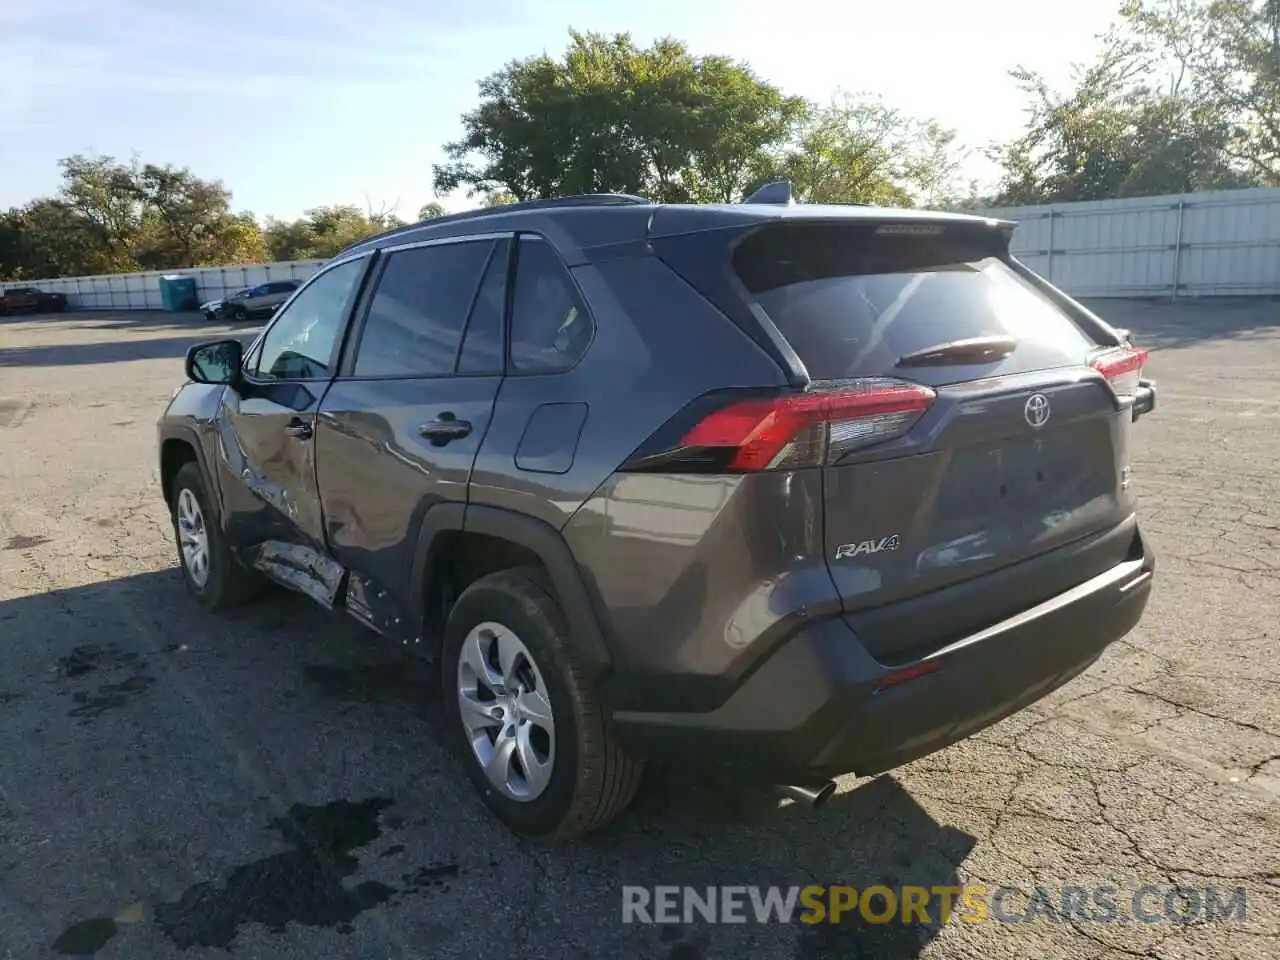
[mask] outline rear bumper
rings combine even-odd
[[[1110,644],[1124,636],[1139,622],[1148,600],[1154,571],[1154,556],[1144,544],[1131,558],[1059,595],[910,663],[888,667],[874,660],[841,617],[817,622],[795,634],[755,670],[720,708],[706,713],[616,712],[613,719],[622,739],[644,756],[663,759],[678,758],[773,782],[799,782],[851,773],[871,776],[944,748],[1039,700],[1089,667]],[[912,679],[893,683],[903,670],[921,671]]]

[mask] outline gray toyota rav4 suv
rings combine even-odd
[[[873,775],[944,747],[1037,700],[1082,671],[1140,620],[1152,584],[1153,556],[1137,525],[1129,464],[1133,423],[1156,404],[1143,349],[1010,256],[1011,222],[868,206],[799,206],[775,186],[739,205],[662,205],[623,195],[595,195],[531,202],[440,218],[375,237],[343,251],[293,294],[249,347],[228,339],[191,348],[182,385],[159,422],[160,470],[186,583],[208,609],[248,599],[269,578],[439,661],[446,734],[487,806],[518,834],[568,839],[615,817],[634,795],[645,761],[681,761],[822,803],[840,774]]]

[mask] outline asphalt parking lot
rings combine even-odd
[[[1145,527],[1158,553],[1157,585],[1143,624],[1087,673],[1036,706],[950,749],[872,781],[847,780],[821,813],[659,771],[623,820],[573,848],[550,850],[518,843],[491,821],[439,744],[431,668],[411,664],[348,621],[283,594],[223,619],[203,614],[184,594],[158,480],[153,423],[180,377],[184,349],[229,327],[161,314],[71,314],[0,319],[0,957],[177,957],[386,958],[488,957],[733,958],[1274,958],[1280,951],[1280,304],[1111,302],[1092,306],[1154,349],[1149,371],[1161,382],[1159,411],[1138,424],[1134,469]],[[1117,887],[1121,901],[1152,884],[1157,915],[1166,889],[1245,891],[1246,914],[1211,922],[1187,908],[1188,922],[1101,922],[1057,907],[1031,922],[843,924],[623,925],[621,886],[816,884],[1035,887]]]

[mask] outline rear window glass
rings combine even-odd
[[[752,311],[766,315],[785,337],[815,379],[890,375],[903,356],[954,341],[983,337],[1013,337],[1018,341],[1015,351],[1000,366],[1001,373],[1080,363],[1093,342],[1062,312],[996,256],[1004,242],[993,230],[952,231],[926,225],[886,227],[874,223],[863,225],[782,225],[763,228],[745,239],[734,252],[733,267],[747,291]]]

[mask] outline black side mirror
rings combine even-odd
[[[243,346],[239,340],[227,339],[195,345],[188,350],[185,363],[186,376],[193,382],[211,384],[235,384],[240,380],[243,357]]]

